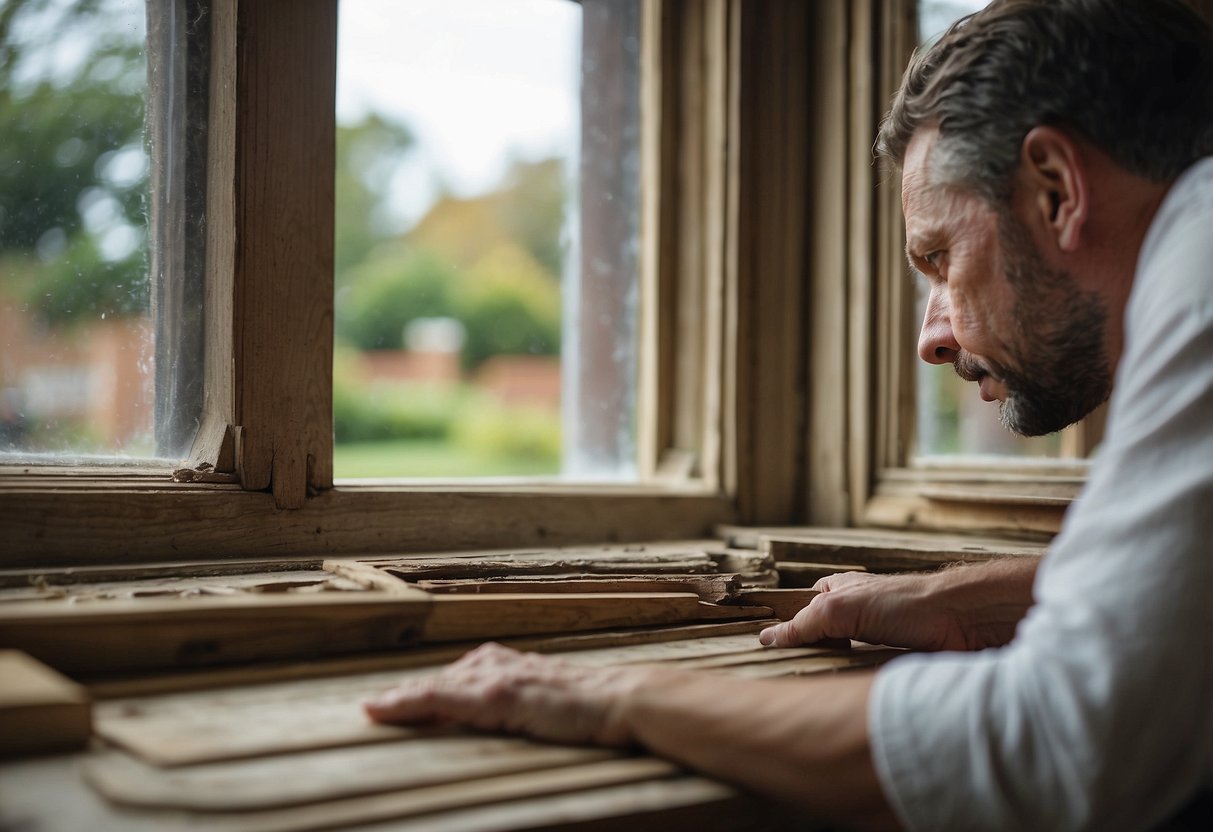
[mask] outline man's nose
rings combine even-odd
[[[923,361],[930,364],[943,364],[952,363],[961,349],[955,338],[951,325],[948,304],[943,292],[936,287],[930,293],[918,343],[918,354]]]

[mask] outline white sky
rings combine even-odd
[[[419,139],[408,161],[393,179],[391,204],[399,216],[412,221],[425,211],[440,180],[457,193],[472,195],[495,184],[512,156],[534,159],[554,155],[576,156],[579,114],[580,6],[564,0],[341,0],[339,10],[337,109],[338,121],[353,122],[370,109],[402,120]]]

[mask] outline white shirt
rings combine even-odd
[[[1145,829],[1170,817],[1197,789],[1210,784],[1213,758],[1213,157],[1186,170],[1166,195],[1144,240],[1126,313],[1124,353],[1117,372],[1105,439],[1086,486],[1036,575],[1033,605],[1008,647],[980,652],[906,656],[878,672],[868,709],[874,759],[885,792],[902,822],[910,829]]]

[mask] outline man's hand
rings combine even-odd
[[[372,720],[391,723],[456,722],[480,729],[522,733],[547,740],[565,742],[588,742],[610,746],[626,746],[636,739],[620,718],[620,701],[644,680],[647,670],[641,667],[582,667],[535,654],[521,653],[491,642],[473,650],[437,674],[406,682],[363,705]]]
[[[404,723],[450,721],[486,730],[503,730],[555,741],[644,746],[651,752],[805,809],[822,821],[838,821],[851,828],[894,828],[896,822],[881,792],[870,757],[866,713],[873,672],[864,670],[791,680],[743,679],[713,673],[650,666],[586,667],[487,643],[433,676],[410,680],[364,705],[375,721]]]
[[[877,575],[866,573],[843,573],[820,579],[813,588],[820,593],[792,619],[762,631],[759,639],[765,645],[788,647],[814,643],[827,638],[853,638],[867,642],[921,650],[976,650],[1005,644],[1013,637],[1016,626],[1032,603],[1031,588],[1039,558],[1024,557],[1001,559],[978,565],[960,566],[925,574]]]

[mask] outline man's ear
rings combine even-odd
[[[1078,246],[1089,211],[1089,194],[1085,169],[1078,146],[1068,134],[1054,127],[1037,126],[1026,135],[1021,146],[1019,184],[1030,201],[1033,224],[1039,224],[1062,252],[1073,252]]]

